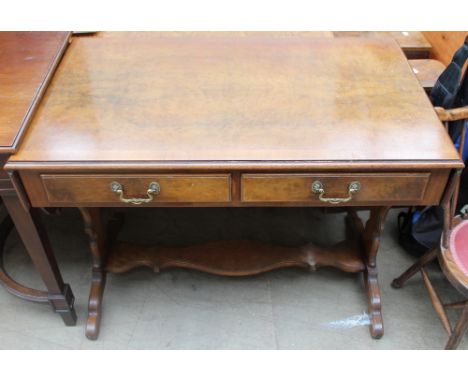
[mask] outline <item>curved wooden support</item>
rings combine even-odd
[[[9,275],[4,267],[3,257],[4,253],[3,251],[6,240],[14,225],[10,216],[8,214],[0,224],[0,284],[3,285],[8,292],[22,299],[29,301],[41,303],[49,303],[48,292],[27,287],[17,282]]]
[[[321,248],[312,244],[308,244],[301,247],[286,247],[245,240],[237,241],[221,241],[185,247],[164,247],[160,246],[148,247],[120,242],[113,249],[106,266],[106,270],[115,273],[122,273],[138,267],[148,267],[156,271],[166,268],[176,267],[193,269],[209,273],[226,276],[244,276],[257,274],[280,268],[293,267],[300,267],[314,270],[320,267],[334,267],[347,272],[360,272],[364,270],[360,247],[358,241],[347,240],[329,248]]]
[[[384,332],[383,324],[383,320],[381,310],[381,298],[380,289],[378,284],[377,273],[377,267],[367,267],[364,273],[364,280],[368,298],[368,311],[370,322],[370,327],[369,327],[372,338],[379,339],[383,336]]]
[[[381,295],[377,277],[378,273],[376,263],[376,257],[380,244],[380,239],[384,226],[385,219],[390,207],[374,207],[370,209],[370,217],[366,224],[363,236],[363,243],[365,255],[366,269],[364,273],[364,278],[368,299],[368,312],[370,319],[370,333],[373,338],[378,339],[382,337],[384,333],[381,309]]]
[[[96,340],[99,334],[102,315],[102,302],[104,291],[106,279],[106,273],[101,271],[93,271],[92,275],[90,295],[88,305],[88,315],[85,332],[87,338],[92,340]]]
[[[380,244],[380,238],[384,228],[385,219],[390,207],[374,207],[370,209],[370,217],[366,224],[365,229],[363,235],[364,243],[364,247],[366,255],[366,261],[369,266],[374,267],[376,266],[376,257]]]
[[[106,278],[106,273],[104,268],[104,264],[106,257],[106,237],[105,230],[103,226],[99,208],[79,208],[85,224],[85,231],[89,239],[90,245],[90,250],[92,257],[92,274],[91,287],[88,304],[88,315],[86,327],[86,335],[88,339],[96,340],[99,334],[102,312],[102,302]]]

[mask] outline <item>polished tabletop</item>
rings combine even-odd
[[[0,32],[0,152],[13,152],[33,105],[47,78],[58,56],[63,52],[68,36],[68,32]]]
[[[242,35],[238,34],[112,34],[108,38],[84,37],[74,38],[38,110],[19,151],[9,162],[79,162],[84,164],[140,161],[151,162],[210,161],[219,162],[293,161],[358,163],[364,161],[384,164],[409,161],[438,163],[442,168],[460,164],[459,157],[401,50],[393,39],[351,38],[330,39],[307,35],[276,36],[269,34]]]

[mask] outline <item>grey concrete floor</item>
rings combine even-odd
[[[74,209],[64,209],[59,216],[45,216],[45,221],[66,282],[70,283],[75,294],[78,319],[76,327],[65,327],[58,315],[54,314],[49,306],[21,301],[0,288],[0,348],[5,349],[442,349],[447,337],[431,305],[419,275],[415,276],[401,291],[390,288],[390,282],[416,259],[398,247],[396,231],[396,210],[390,211],[378,258],[382,293],[385,334],[381,340],[372,340],[365,324],[366,299],[361,276],[328,269],[321,269],[313,273],[298,269],[279,270],[252,277],[234,278],[220,277],[189,270],[167,270],[157,275],[147,269],[139,269],[123,275],[109,275],[105,293],[101,334],[97,341],[86,340],[84,333],[87,300],[90,282],[90,255],[79,212]],[[331,243],[344,237],[344,214],[324,214],[322,210],[300,208],[284,209],[217,209],[126,209],[126,220],[119,238],[145,243],[160,243],[178,245],[200,242],[210,239],[251,238],[287,245],[301,244],[312,240],[319,243]],[[42,282],[30,261],[16,233],[12,232],[5,246],[5,265],[13,277],[30,286],[42,288]],[[431,271],[435,285],[444,299],[456,301],[461,298],[434,266]],[[464,340],[459,348],[468,350],[468,338]]]

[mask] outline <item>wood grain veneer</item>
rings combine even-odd
[[[317,195],[312,192],[311,187],[313,182],[320,181],[324,187],[326,197],[335,197],[342,198],[348,196],[348,187],[350,183],[358,181],[361,187],[352,197],[352,204],[365,203],[369,205],[376,203],[380,204],[411,203],[417,204],[421,203],[430,177],[430,173],[416,174],[364,174],[360,173],[354,174],[322,174],[246,174],[242,176],[242,200],[246,202],[285,202],[306,201],[319,205],[328,205],[319,200]]]
[[[172,174],[168,175],[156,174],[149,175],[145,174],[120,174],[114,175],[42,175],[41,177],[47,197],[48,203],[76,203],[80,204],[93,203],[119,203],[119,197],[112,191],[110,186],[112,182],[119,182],[123,187],[125,197],[145,197],[150,182],[157,182],[160,186],[160,192],[154,196],[154,201],[148,204],[164,202],[169,203],[179,202],[180,203],[227,202],[231,200],[231,188],[229,175],[224,174],[214,175],[188,175]]]
[[[115,162],[171,163],[208,161],[213,162],[222,161],[226,167],[234,161],[308,161],[316,163],[343,162],[343,167],[360,161],[377,162],[383,167],[402,161],[432,161],[445,163],[448,167],[459,164],[459,158],[448,136],[395,41],[385,39],[282,37],[263,36],[248,38],[227,35],[217,38],[190,36],[132,39],[132,45],[123,37],[76,39],[65,56],[32,123],[19,153],[10,159],[8,169],[14,169],[16,163],[31,168],[46,163],[63,163],[64,167],[80,161],[80,167],[99,162],[112,169]]]

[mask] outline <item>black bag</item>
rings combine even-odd
[[[443,218],[443,212],[441,208],[437,206],[435,207],[427,207],[421,210],[417,210],[412,207],[406,212],[400,212],[398,219],[399,241],[401,246],[410,253],[420,255],[424,254],[429,249],[437,245],[439,239],[442,232]]]
[[[438,245],[443,227],[443,212],[441,206],[429,206],[431,207],[419,208],[412,207],[406,212],[401,212],[398,216],[399,241],[401,246],[411,253],[418,255],[422,255],[430,249]],[[468,105],[468,76],[466,72],[462,80],[462,69],[468,58],[468,35],[463,46],[456,51],[451,62],[438,79],[430,94],[430,99],[434,106],[439,106],[447,109]],[[462,207],[468,204],[468,171],[465,166],[460,179],[460,189],[458,197],[456,211],[460,211]],[[449,133],[455,145],[460,144],[460,139],[463,129],[467,128],[466,121],[457,121],[449,123]],[[464,152],[463,159],[468,166],[468,152]],[[467,149],[466,145],[462,150]]]

